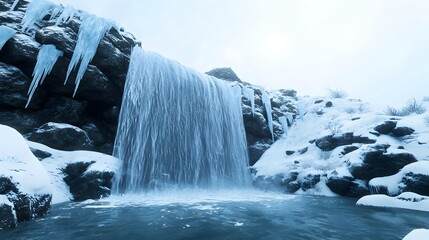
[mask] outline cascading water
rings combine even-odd
[[[116,175],[113,191],[117,193],[134,193],[149,190],[161,190],[191,188],[203,188],[209,189],[250,186],[251,180],[248,165],[248,161],[244,127],[241,109],[241,90],[239,86],[233,87],[222,81],[186,68],[175,62],[164,58],[154,53],[148,52],[136,47],[133,51],[126,83],[113,155],[122,160],[122,166],[120,172]]]

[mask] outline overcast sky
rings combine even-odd
[[[424,96],[429,96],[429,0],[309,0],[305,1],[289,0],[79,0],[55,0],[116,21],[121,26],[141,40],[143,48],[157,52],[201,72],[205,72],[216,67],[232,67],[242,80],[263,86],[268,89],[285,88],[297,89],[299,95],[326,95],[328,89],[344,89],[350,98],[357,98],[374,103],[379,107],[404,105],[409,98],[420,99]]]

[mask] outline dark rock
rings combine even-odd
[[[405,150],[403,149],[406,149],[402,146],[398,146],[397,149]]]
[[[71,59],[75,48],[78,36],[77,33],[70,28],[66,27],[54,26],[48,26],[41,29],[36,33],[35,37],[36,41],[42,44],[51,44],[55,45],[57,49],[63,51],[64,55],[70,59]]]
[[[385,122],[381,124],[374,127],[374,130],[381,134],[385,134],[385,135],[389,134],[396,128],[397,122],[393,121],[385,121]]]
[[[40,128],[30,134],[28,137],[29,140],[41,143],[53,148],[61,150],[69,151],[79,149],[83,150],[87,149],[91,149],[92,143],[85,132],[81,129],[71,125],[67,124],[59,124],[50,122],[41,126]]]
[[[300,162],[296,160],[295,159],[294,164],[296,164],[296,165],[300,163]]]
[[[360,180],[356,180],[352,182],[348,192],[344,195],[347,197],[358,198],[364,197],[362,196],[370,195],[370,191],[368,187],[368,183],[365,181]]]
[[[370,131],[369,133],[377,137],[379,137],[381,134],[377,132]]]
[[[219,79],[220,79],[233,82],[241,82],[241,81],[236,74],[231,68],[217,68],[212,70],[211,70],[208,72],[206,72],[207,75],[215,77]]]
[[[316,104],[318,104],[323,102],[325,100],[317,100],[313,103]]]
[[[411,172],[406,174],[405,175],[402,180],[400,185],[402,185],[401,190],[403,192],[413,192],[422,195],[429,196],[429,175],[415,174]]]
[[[13,205],[9,205],[4,203],[0,203],[0,230],[5,229],[13,228],[17,226],[17,220],[15,215],[15,211]]]
[[[45,215],[49,212],[51,204],[52,196],[51,194],[38,195],[18,194],[12,197],[15,209],[18,222],[26,221],[40,217]]]
[[[70,189],[75,201],[83,201],[89,199],[98,199],[109,196],[111,192],[112,181],[114,174],[113,172],[86,172],[89,166],[95,162],[77,162],[79,163],[69,164],[63,171],[66,175],[64,181],[69,185]]]
[[[316,184],[320,181],[320,175],[314,175],[310,174],[306,176],[300,182],[301,187],[303,191],[307,191],[309,189],[314,188]]]
[[[299,190],[301,186],[299,182],[297,181],[293,181],[289,183],[286,186],[286,188],[287,192],[294,193]]]
[[[80,121],[83,113],[87,106],[88,103],[75,100],[70,98],[64,97],[52,97],[45,106],[43,114],[43,120],[46,122],[59,122],[71,124],[78,124]]]
[[[314,140],[310,140],[309,143],[312,144],[316,142],[316,139],[312,139]]]
[[[261,140],[249,146],[248,147],[249,162],[250,166],[252,166],[258,161],[265,151],[269,149],[271,145],[271,141],[267,140]]]
[[[342,196],[346,195],[347,191],[348,193],[352,184],[353,178],[344,176],[342,177],[334,176],[334,175],[327,179],[327,181],[326,184],[332,192],[333,192]]]
[[[4,195],[10,193],[8,192],[12,192],[17,193],[18,191],[18,190],[15,185],[15,184],[12,183],[10,178],[4,177],[5,176],[0,176],[0,195]]]
[[[287,154],[289,156],[294,154],[295,152],[296,151],[287,150],[286,152],[286,156]]]
[[[27,93],[31,82],[32,81],[17,68],[13,66],[0,62],[0,106],[21,108],[21,109],[25,108],[26,103],[28,99]],[[40,109],[43,98],[40,96],[43,96],[43,91],[37,91],[33,98],[29,106],[30,109]]]
[[[325,103],[325,107],[328,108],[332,107],[333,105],[334,104],[330,101],[328,101]]]
[[[0,124],[6,125],[11,127],[15,129],[21,133],[27,133],[31,131],[35,128],[43,124],[45,122],[43,122],[38,114],[33,112],[29,112],[24,110],[22,110],[0,109]]]
[[[308,151],[308,147],[305,147],[305,148],[298,150],[298,153],[302,155],[303,154],[307,152]]]
[[[82,128],[87,134],[89,138],[95,145],[99,145],[104,143],[105,141],[105,140],[102,134],[98,128],[94,123],[86,123]]]
[[[320,148],[321,150],[326,151],[330,151],[336,148],[337,147],[345,145],[350,145],[355,143],[368,144],[374,143],[377,141],[367,138],[369,137],[354,136],[352,132],[348,133],[344,133],[343,135],[339,136],[334,135],[330,135],[320,138],[316,140],[316,146]]]
[[[277,90],[282,94],[282,96],[294,98],[296,98],[297,92],[296,90],[288,89],[281,89]]]
[[[359,147],[351,145],[352,146],[348,146],[344,147],[343,151],[341,152],[344,156],[345,155],[354,151],[358,149],[359,149]]]
[[[392,132],[392,134],[396,137],[403,137],[409,135],[410,135],[415,132],[415,130],[411,128],[407,127],[396,127]]]
[[[30,148],[30,149],[35,156],[40,160],[42,160],[46,158],[51,157],[52,155],[51,153],[43,151],[38,149]]]
[[[360,117],[355,117],[350,119],[352,120],[350,121],[355,121],[361,119]]]
[[[411,154],[407,152],[399,153],[387,153],[386,150],[387,150],[386,146],[380,145],[378,147],[364,154],[362,164],[351,165],[349,168],[350,173],[357,179],[370,180],[376,177],[380,177],[389,176],[397,173],[401,169],[405,166],[409,164],[417,161],[415,157]]]

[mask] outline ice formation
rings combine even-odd
[[[227,83],[184,67],[174,61],[168,60],[159,55],[135,47],[132,53],[124,94],[113,155],[122,161],[121,170],[115,176],[114,192],[119,193],[139,192],[149,190],[156,190],[194,188],[199,189],[204,188],[213,189],[218,188],[251,186],[251,180],[248,165],[247,149],[241,107],[241,91],[239,87],[230,87]]]
[[[278,117],[280,118],[278,119],[282,127],[284,135],[287,135],[288,126],[287,122],[287,118],[284,116],[280,116],[282,117]]]
[[[112,21],[102,18],[100,18],[94,15],[85,13],[81,15],[83,19],[79,31],[77,43],[68,69],[66,78],[65,83],[66,83],[71,73],[77,66],[80,61],[80,64],[77,76],[75,80],[75,84],[76,84],[73,96],[75,96],[81,80],[90,62],[95,55],[99,44],[102,38],[103,38],[107,31],[116,26]]]
[[[5,26],[0,26],[0,50],[1,50],[6,42],[15,35],[16,31],[15,30]]]
[[[65,23],[67,23],[73,19],[73,17],[78,16],[80,16],[79,11],[74,8],[70,6],[66,6],[63,8],[56,8],[54,12],[52,14],[51,19],[57,17],[56,24],[57,25]]]
[[[28,92],[29,97],[26,106],[26,109],[31,101],[32,97],[38,86],[42,84],[47,75],[50,73],[58,58],[63,55],[62,51],[56,49],[55,45],[42,45],[39,51],[37,58],[37,62],[33,72],[33,79],[30,85]]]
[[[15,0],[11,7],[9,11],[13,11],[17,5],[19,1],[20,0]]]
[[[22,20],[22,31],[26,32],[27,31],[33,28],[35,23],[41,20],[52,11],[57,8],[60,7],[55,4],[51,2],[48,0],[32,0],[28,6],[24,16]]]
[[[274,141],[273,124],[272,114],[271,101],[269,95],[265,92],[263,92],[262,95],[262,101],[265,107],[267,115],[268,121],[268,125],[272,136],[272,140]]]
[[[248,99],[251,103],[252,114],[254,117],[255,111],[255,105],[254,90],[245,86],[242,86],[242,92],[244,97]]]

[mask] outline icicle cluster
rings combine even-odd
[[[274,137],[273,126],[272,112],[271,101],[269,95],[265,92],[263,92],[262,95],[262,101],[266,110],[268,121],[268,126],[272,136],[272,140],[274,141]]]
[[[73,96],[75,96],[81,80],[90,62],[95,55],[99,44],[101,40],[104,36],[108,30],[109,30],[116,25],[112,21],[102,18],[98,18],[97,16],[90,14],[84,14],[83,19],[79,31],[78,40],[70,64],[68,68],[67,75],[65,82],[66,83],[73,69],[75,69],[80,61],[80,64],[77,76],[75,80],[75,90]]]
[[[230,87],[227,83],[184,67],[177,63],[166,59],[157,54],[144,51],[136,46],[132,53],[124,93],[117,134],[115,142],[114,155],[123,161],[121,169],[115,176],[115,183],[113,189],[116,193],[125,193],[149,190],[162,190],[192,188],[212,188],[243,187],[251,185],[251,178],[248,169],[247,147],[241,107],[241,90],[239,86]]]
[[[29,88],[28,94],[29,96],[27,103],[25,107],[27,108],[31,101],[32,97],[38,86],[42,84],[47,75],[50,73],[58,58],[64,55],[62,51],[56,49],[55,45],[42,45],[39,51],[37,58],[37,62],[33,72],[33,79]]]
[[[5,26],[0,26],[0,50],[1,50],[6,42],[16,34],[16,32],[15,30]]]
[[[26,12],[22,20],[22,32],[26,32],[33,28],[35,23],[41,20],[47,15],[55,9],[59,7],[55,4],[51,2],[48,0],[35,0],[31,1],[27,8]]]
[[[77,76],[75,80],[75,89],[73,94],[73,98],[76,95],[80,82],[84,75],[88,66],[95,54],[102,38],[103,38],[107,31],[116,26],[112,21],[103,18],[99,18],[94,15],[79,11],[69,6],[64,7],[53,3],[48,0],[32,0],[28,6],[22,21],[22,31],[26,32],[34,28],[35,23],[41,20],[50,13],[50,20],[56,19],[56,25],[67,23],[75,17],[81,18],[82,22],[79,31],[77,42],[71,61],[68,67],[67,75],[64,84],[66,84],[72,71],[79,65]],[[51,51],[52,57],[45,60],[38,60],[34,72],[38,77],[37,73],[42,73],[43,80],[48,72],[47,69],[51,69],[58,57],[50,47]],[[35,85],[35,78],[29,92],[29,99],[27,105],[30,103],[32,96],[38,85],[38,81]],[[15,8],[19,0],[16,0],[12,6],[11,11]],[[41,48],[46,51],[39,54],[47,54],[48,48]],[[40,85],[43,81],[41,79]]]
[[[248,99],[251,103],[252,114],[254,117],[255,111],[255,103],[254,90],[250,88],[245,87],[247,86],[242,86],[242,93],[244,97]]]

